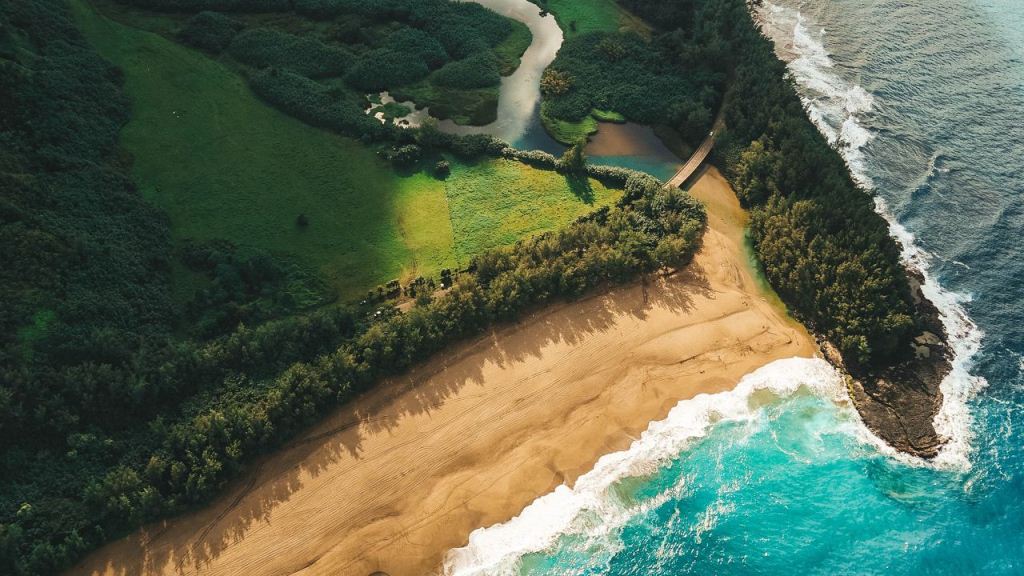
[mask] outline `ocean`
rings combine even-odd
[[[571,488],[563,486],[535,501],[512,521],[474,531],[467,547],[449,552],[445,567],[449,574],[565,575],[784,574],[1024,574],[1024,301],[1024,4],[1021,0],[775,0],[757,10],[764,28],[784,60],[813,120],[843,154],[857,179],[876,195],[878,209],[887,216],[910,264],[927,273],[927,293],[939,306],[956,351],[953,373],[943,383],[945,402],[936,425],[950,440],[937,460],[927,463],[894,453],[866,430],[847,400],[839,376],[822,360],[794,359],[773,363],[746,377],[734,391],[681,402],[664,421],[655,422],[628,450],[605,456]]]

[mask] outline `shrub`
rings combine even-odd
[[[212,53],[218,54],[227,48],[233,39],[243,27],[242,23],[216,12],[204,11],[197,14],[188,20],[178,34],[178,38],[184,43]]]
[[[462,60],[451,62],[435,72],[431,77],[431,82],[439,86],[466,89],[481,88],[498,85],[501,81],[500,65],[496,57],[492,53],[489,52],[468,57]]]
[[[437,177],[442,178],[447,177],[450,173],[451,169],[450,164],[447,160],[441,160],[436,163],[434,168],[434,172]]]
[[[332,90],[317,82],[285,70],[269,68],[250,77],[250,85],[255,93],[272,105],[289,114],[312,125],[332,129],[341,133],[370,140],[380,140],[394,137],[393,127],[386,126],[366,114],[356,94],[343,90]]]
[[[540,88],[542,93],[547,96],[561,96],[570,90],[573,84],[572,76],[569,73],[557,70],[553,68],[547,68],[543,74],[540,83]]]
[[[429,71],[425,63],[411,58],[407,55],[388,49],[377,49],[363,55],[344,78],[349,85],[366,92],[376,92],[401,86],[418,81],[426,77]]]
[[[327,45],[315,39],[296,36],[275,30],[262,28],[256,28],[240,33],[234,38],[229,47],[229,52],[232,57],[241,62],[259,68],[271,66],[288,69],[311,78],[330,77],[342,75],[352,62],[352,56],[346,49]]]
[[[432,69],[437,68],[448,62],[449,58],[441,43],[421,30],[407,27],[403,28],[388,35],[381,47],[406,56],[412,60],[420,61]]]

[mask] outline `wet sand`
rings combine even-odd
[[[554,306],[449,351],[334,413],[295,442],[265,458],[209,508],[147,528],[99,550],[70,572],[76,575],[194,574],[239,576],[288,575],[366,576],[378,570],[396,576],[435,574],[447,549],[464,545],[471,530],[510,519],[537,497],[589,470],[601,455],[626,448],[650,421],[664,418],[678,400],[731,388],[745,374],[776,359],[817,354],[813,339],[762,292],[750,271],[742,245],[743,212],[718,172],[710,168],[691,191],[709,205],[709,230],[694,264],[669,278],[653,278],[572,303]]]

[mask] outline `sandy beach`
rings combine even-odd
[[[99,550],[70,572],[76,575],[202,574],[212,576],[308,575],[365,576],[380,570],[392,576],[435,574],[446,550],[464,545],[471,530],[510,519],[532,500],[587,471],[602,454],[626,448],[652,420],[661,419],[681,399],[734,387],[741,376],[775,359],[816,354],[816,344],[804,329],[784,315],[778,302],[764,295],[751,273],[742,245],[743,213],[724,179],[712,168],[697,181],[692,192],[709,206],[709,230],[694,264],[667,278],[652,278],[572,303],[551,307],[451,350],[341,409],[280,451],[263,459],[207,509],[152,526]]]

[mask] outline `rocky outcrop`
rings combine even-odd
[[[940,384],[950,370],[951,353],[946,343],[947,337],[939,317],[939,311],[921,292],[922,277],[911,272],[911,288],[923,330],[908,345],[913,347],[914,353],[911,359],[876,374],[851,377],[848,383],[850,396],[865,423],[872,432],[899,451],[927,459],[934,458],[946,440],[934,429],[934,421],[943,401]],[[822,346],[829,360],[839,367],[843,367],[842,359],[834,348],[826,344]]]

